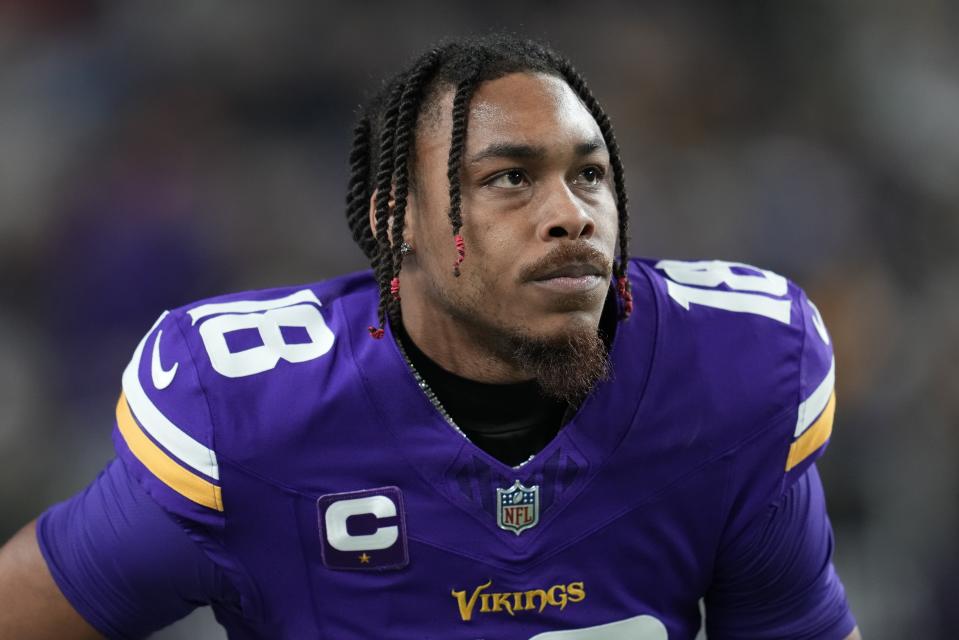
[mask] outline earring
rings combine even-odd
[[[412,245],[404,241],[400,246],[400,254],[404,257],[414,252]]]

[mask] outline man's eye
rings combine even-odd
[[[487,185],[502,188],[515,188],[523,186],[527,183],[526,177],[522,171],[517,169],[513,169],[504,172],[493,178]]]
[[[587,167],[581,170],[574,183],[589,186],[594,186],[600,183],[603,179],[605,175],[604,171],[598,167],[592,166],[594,167]]]

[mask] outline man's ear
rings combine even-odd
[[[370,198],[369,207],[369,224],[373,238],[376,239],[376,202],[377,192],[375,189]],[[390,201],[390,208],[394,204]]]
[[[416,217],[410,215],[413,203],[412,195],[408,197],[406,213],[404,224],[404,238],[407,239],[414,237],[413,230],[414,226],[413,219]],[[370,198],[369,207],[369,223],[372,235],[376,239],[376,197],[377,193],[375,190]],[[389,202],[390,214],[387,223],[388,236],[392,245],[392,212],[395,202],[391,197]]]
[[[408,242],[415,247],[416,229],[416,222],[418,218],[418,202],[412,192],[408,194],[406,209],[404,217],[404,228],[400,242]]]

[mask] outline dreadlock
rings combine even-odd
[[[609,152],[615,190],[619,229],[619,258],[613,269],[625,319],[632,311],[632,298],[626,274],[628,255],[628,212],[623,167],[615,137],[609,119],[581,76],[570,62],[543,44],[500,34],[444,43],[432,49],[413,62],[411,66],[388,81],[362,112],[354,129],[346,203],[346,215],[354,240],[370,261],[379,289],[377,324],[368,328],[374,338],[382,338],[387,317],[396,322],[399,310],[399,275],[403,260],[402,237],[411,178],[410,164],[418,121],[446,89],[453,89],[452,132],[447,169],[449,184],[449,218],[456,255],[452,273],[458,277],[465,256],[465,243],[460,233],[462,226],[460,171],[466,136],[470,100],[479,84],[516,72],[541,72],[562,78],[585,105],[599,127]],[[371,196],[374,200],[375,234],[369,227],[369,209]]]

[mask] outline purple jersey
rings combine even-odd
[[[433,406],[392,337],[374,342],[364,330],[377,309],[377,287],[367,272],[314,285],[228,296],[163,314],[137,348],[124,376],[114,440],[127,472],[199,545],[231,586],[230,604],[216,610],[232,638],[328,638],[598,640],[693,638],[701,624],[698,602],[705,597],[712,638],[845,638],[854,625],[830,562],[831,537],[813,464],[824,448],[832,428],[834,367],[829,338],[817,311],[800,290],[775,273],[723,262],[634,261],[630,269],[637,312],[618,327],[610,354],[614,375],[597,387],[551,443],[523,466],[508,467],[473,445]]]

